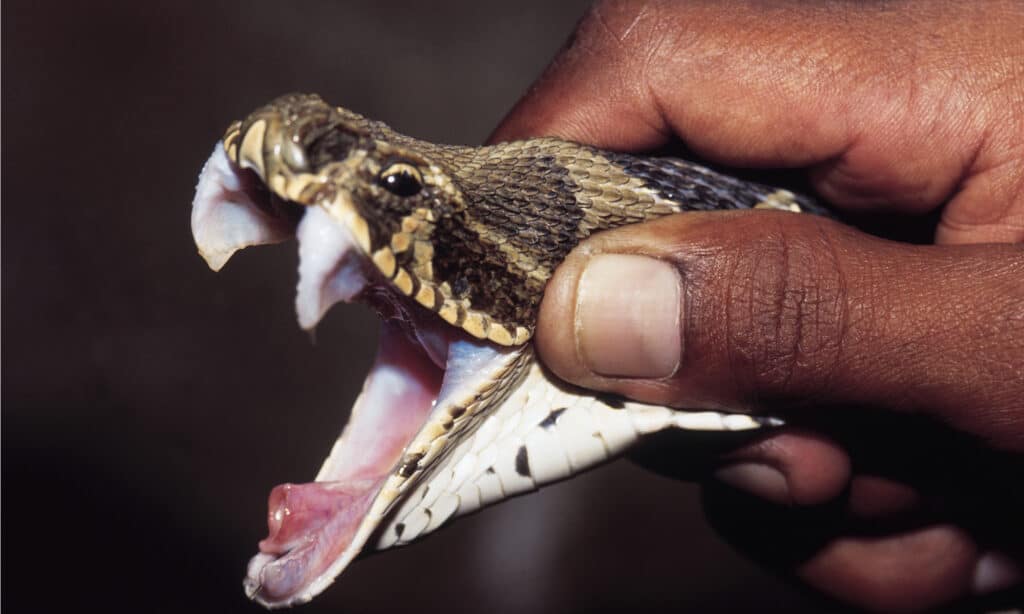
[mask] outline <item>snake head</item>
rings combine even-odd
[[[228,128],[221,145],[232,166],[252,172],[256,190],[267,190],[271,196],[262,204],[264,235],[246,244],[269,242],[287,237],[308,208],[326,213],[394,289],[475,337],[506,346],[525,344],[532,332],[532,322],[524,322],[522,297],[480,296],[482,288],[522,288],[522,284],[505,283],[509,274],[507,262],[490,262],[480,253],[479,228],[474,229],[465,199],[451,171],[452,159],[468,148],[435,145],[398,134],[384,124],[328,104],[316,95],[290,94],[274,100]],[[233,246],[207,245],[199,239],[200,251],[215,270],[224,264]],[[300,323],[308,328],[317,322],[325,309],[322,305],[300,306]],[[242,190],[252,192],[254,186],[241,186]]]
[[[479,413],[500,402],[512,384],[529,366],[530,347],[499,347],[495,341],[511,345],[517,339],[497,326],[480,327],[483,320],[471,315],[468,296],[438,274],[455,253],[460,263],[473,262],[443,237],[462,239],[464,200],[440,162],[445,148],[415,141],[353,113],[326,105],[319,97],[291,95],[276,100],[230,126],[201,173],[192,212],[192,231],[200,253],[215,271],[239,248],[297,238],[299,251],[299,280],[295,305],[301,327],[311,329],[335,302],[363,302],[375,308],[382,319],[379,352],[344,430],[312,483],[278,485],[269,498],[268,533],[250,564],[244,583],[250,597],[272,608],[305,602],[324,589],[362,551],[408,542],[438,526],[457,511],[449,505],[436,511],[433,523],[408,524],[403,515],[423,500],[413,496],[457,443],[479,424]]]

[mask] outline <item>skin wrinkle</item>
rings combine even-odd
[[[932,100],[921,93],[923,87],[916,78],[904,78],[873,87],[864,87],[863,98],[883,100],[871,116],[857,123],[858,128],[838,164],[822,177],[823,182],[819,187],[825,195],[839,202],[867,207],[889,204],[895,194],[903,205],[914,211],[923,210],[944,199],[952,191],[953,182],[947,181],[945,186],[934,186],[935,174],[914,170],[917,163],[911,156],[901,159],[898,168],[886,163],[886,150],[900,151],[904,146],[899,136],[905,116],[913,116],[923,127],[920,139],[932,142],[943,143],[951,140],[945,133],[950,127],[937,119],[939,114],[930,108],[923,108],[916,101]],[[867,134],[885,135],[882,141],[875,142],[863,137]],[[881,124],[878,118],[885,118]]]
[[[998,235],[998,226],[1016,227],[1010,234],[1018,240],[1024,237],[1024,224],[1014,222],[1014,217],[1021,218],[1024,214],[1013,212],[1024,208],[1024,180],[1019,169],[1020,141],[1024,133],[1024,120],[1009,115],[1010,123],[1007,127],[1005,109],[982,102],[1001,96],[1005,92],[1018,92],[1020,88],[1014,86],[1024,78],[1024,72],[1018,64],[1007,58],[998,67],[989,71],[991,83],[984,83],[976,78],[969,88],[958,90],[964,96],[974,95],[963,104],[978,111],[973,118],[979,127],[980,137],[976,148],[965,162],[965,169],[953,200],[944,210],[938,233],[939,240],[961,242],[957,235]],[[1006,197],[998,194],[999,176],[1011,186]],[[994,125],[1003,128],[997,133],[1004,137],[1000,143],[995,136]],[[1018,103],[1024,101],[1024,94],[1017,94]],[[993,156],[995,160],[990,162],[985,159]],[[1003,156],[993,152],[1003,151]],[[998,203],[1006,203],[1002,209]],[[995,230],[986,226],[997,226]]]
[[[613,28],[605,17],[605,9],[610,8],[610,4],[606,3],[599,3],[594,5],[590,14],[594,19],[618,45],[620,50],[625,50],[626,46],[624,42],[630,33],[640,21],[649,8],[646,3],[640,5],[639,8],[632,17],[629,23],[621,33],[617,33],[615,28]]]
[[[1019,160],[1024,156],[1024,142],[1019,147],[1007,149],[1006,158],[990,163],[984,159],[984,152],[992,149],[981,144],[975,154],[954,198],[943,211],[937,235],[940,242],[965,242],[962,238],[974,235],[989,236],[999,239],[1006,235],[1012,240],[1024,240],[1024,173],[1021,169]],[[1009,187],[1005,197],[998,194],[999,184],[991,179],[1002,175]],[[990,142],[994,138],[990,129],[985,132],[985,141]]]
[[[764,303],[775,323],[774,347],[787,349],[773,356],[766,353],[766,364],[760,377],[768,379],[766,389],[799,390],[799,395],[811,401],[828,388],[820,375],[818,365],[835,364],[828,357],[835,355],[828,350],[833,332],[822,327],[821,323],[831,318],[822,314],[829,304],[844,300],[833,288],[836,275],[833,266],[821,267],[817,242],[806,242],[800,237],[795,244],[784,239],[785,234],[779,234],[779,263],[775,304]],[[816,271],[816,283],[805,277],[804,271]]]
[[[822,364],[827,365],[824,371],[819,377],[820,384],[818,394],[822,394],[834,385],[834,380],[840,363],[844,358],[844,353],[849,327],[848,317],[849,311],[848,290],[845,273],[835,243],[823,224],[816,224],[815,228],[818,234],[818,239],[823,245],[836,281],[836,288],[833,298],[834,312],[838,312],[836,332],[833,342],[834,348],[831,359],[823,360]],[[829,339],[827,334],[822,338]],[[828,322],[827,316],[823,321]]]
[[[746,292],[748,305],[752,300],[753,289],[751,284],[741,283],[746,280],[740,277],[739,273],[742,260],[736,259],[727,277],[728,283],[727,288],[729,293],[723,305],[727,314],[727,327],[723,336],[726,341],[726,350],[732,379],[736,384],[736,390],[743,390],[747,388],[748,383],[742,376],[741,364],[743,359],[742,344],[738,343],[736,338],[731,332],[737,329],[737,324],[744,321],[743,317],[735,318],[733,316],[737,309],[738,298],[742,292]]]
[[[740,264],[739,258],[731,261],[731,266],[723,277],[728,282],[727,287],[730,293],[727,298],[724,304],[725,324],[727,331],[733,330],[734,325],[732,315],[733,311],[732,306],[733,300],[732,293],[733,289],[737,290],[742,287],[731,282],[737,278],[737,270]],[[724,341],[726,354],[729,365],[728,376],[734,389],[740,389],[739,372],[737,360],[738,355],[731,335],[725,334]]]
[[[665,109],[656,89],[652,83],[652,72],[658,68],[659,64],[658,59],[667,40],[667,34],[664,27],[658,34],[641,64],[639,75],[640,90],[647,99],[660,121],[658,126],[651,127],[665,141],[671,140],[672,134],[665,128],[668,124]]]
[[[592,14],[592,20],[600,30],[604,32],[607,37],[614,41],[617,49],[616,59],[619,63],[632,65],[633,62],[626,52],[629,48],[624,43],[624,36],[620,36],[611,28],[601,12],[600,6],[595,6]],[[625,77],[631,70],[626,70],[622,72],[622,77],[617,85],[617,91],[629,91],[634,87],[631,80]],[[635,25],[637,17],[633,23]]]
[[[753,378],[748,387],[758,390],[773,390],[786,391],[790,388],[799,360],[802,331],[802,297],[797,298],[795,302],[788,300],[795,294],[801,294],[800,287],[792,282],[793,268],[790,251],[790,243],[782,232],[776,231],[765,234],[766,243],[762,248],[750,284],[749,317],[742,320],[739,330],[745,330],[745,322],[760,323],[764,333],[754,339],[746,338],[740,343],[749,345],[750,366]],[[763,402],[771,399],[754,398],[755,402]],[[730,335],[738,337],[737,331],[730,331]]]
[[[782,350],[773,357],[767,348],[763,351],[767,370],[761,377],[775,382],[781,391],[789,389],[798,366],[803,332],[803,319],[801,314],[803,307],[804,298],[801,286],[793,284],[792,275],[794,268],[791,260],[790,243],[782,233],[772,238],[779,244],[779,264],[777,276],[777,296],[775,301],[766,301],[765,304],[770,310],[769,318],[774,322],[774,345]],[[796,301],[790,302],[790,297],[796,297]]]
[[[639,40],[648,50],[640,64],[639,69],[623,71],[622,80],[619,84],[621,91],[634,89],[641,97],[646,96],[659,121],[648,121],[647,124],[651,131],[657,134],[663,139],[668,139],[671,135],[664,129],[664,117],[649,81],[650,67],[661,47],[664,37],[657,27],[656,19],[652,25],[643,25],[643,31],[637,33],[633,40]],[[625,42],[630,33],[634,31],[641,22],[649,7],[646,3],[641,5],[622,33],[618,34],[606,17],[606,8],[612,8],[613,2],[600,2],[594,5],[588,16],[615,42],[619,55],[628,57],[628,53],[634,50],[636,45],[631,42],[628,46]]]
[[[642,5],[641,8],[633,20],[619,38],[620,42],[625,40],[633,29],[637,25],[647,12],[648,8],[647,5]]]
[[[768,235],[778,252],[777,266],[772,267],[774,281],[772,289],[768,291],[768,300],[756,301],[757,284],[751,284],[754,294],[751,307],[754,308],[760,301],[764,306],[759,314],[770,319],[773,330],[773,345],[782,349],[777,360],[785,360],[788,364],[784,366],[783,375],[775,380],[780,384],[780,388],[785,389],[791,380],[795,365],[799,333],[787,336],[782,334],[787,314],[786,303],[787,296],[790,292],[790,277],[789,244],[784,235],[772,233]],[[762,351],[764,358],[764,365],[759,371],[759,379],[771,381],[770,373],[778,370],[767,349]],[[757,322],[759,313],[753,312],[751,319]],[[797,332],[799,329],[799,324],[797,319]],[[761,338],[767,340],[767,335]],[[757,270],[763,270],[762,266]]]

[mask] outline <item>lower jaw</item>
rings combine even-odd
[[[269,606],[284,605],[308,599],[304,592],[328,571],[335,562],[361,548],[354,540],[384,482],[401,460],[405,448],[429,417],[441,389],[444,373],[395,321],[384,321],[378,354],[345,428],[313,483],[279,485],[271,492],[268,503],[268,537],[260,542],[260,552],[250,563],[245,585],[251,597]]]

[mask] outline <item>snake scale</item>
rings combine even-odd
[[[665,429],[740,430],[759,428],[775,421],[736,414],[682,411],[593,394],[558,381],[536,361],[530,340],[546,282],[570,250],[594,232],[687,211],[756,208],[828,214],[812,200],[790,192],[737,179],[679,159],[614,153],[550,137],[478,147],[437,145],[398,134],[384,124],[328,104],[314,94],[282,96],[230,126],[202,172],[192,212],[193,234],[201,255],[215,271],[239,248],[298,237],[300,262],[296,304],[300,326],[311,329],[337,301],[361,301],[376,309],[383,322],[377,360],[341,434],[313,483],[280,485],[269,496],[268,532],[243,581],[248,595],[270,608],[301,603],[321,592],[361,551],[411,542],[456,516],[577,473],[620,454],[645,434]]]

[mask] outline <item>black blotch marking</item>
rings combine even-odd
[[[600,394],[596,396],[600,402],[613,409],[622,409],[625,407],[625,403],[624,399],[618,396],[610,394]]]
[[[495,474],[496,472],[493,466],[491,466],[486,469],[486,473],[491,474]]]
[[[539,424],[542,428],[549,429],[556,425],[558,417],[568,409],[563,407],[552,410]]]
[[[405,529],[405,524],[403,523],[399,523],[395,526],[395,530],[397,537],[401,537]]]
[[[644,186],[654,190],[662,197],[676,202],[684,211],[696,210],[743,209],[754,207],[780,188],[764,184],[759,180],[779,181],[785,179],[785,174],[766,175],[762,173],[753,175],[734,169],[727,169],[728,174],[673,157],[635,156],[628,154],[608,154],[609,159],[622,168],[625,173],[644,182]],[[805,212],[832,217],[836,216],[811,198],[797,193],[792,200]],[[742,177],[732,176],[732,173],[742,173]],[[786,185],[792,181],[781,181]],[[799,191],[801,186],[793,186]]]
[[[637,178],[644,182],[645,186],[655,191],[662,197],[676,202],[683,211],[697,210],[739,209],[752,207],[762,200],[762,196],[768,188],[714,172],[681,160],[669,158],[643,157],[620,154],[612,157],[613,162],[620,166],[626,174]]]
[[[434,274],[439,282],[448,281],[454,295],[469,300],[474,309],[486,312],[497,321],[530,327],[534,324],[545,280],[524,269],[524,262],[514,261],[500,248],[509,247],[515,253],[526,254],[542,269],[553,270],[579,241],[579,227],[585,211],[577,204],[575,193],[578,189],[572,182],[567,169],[557,164],[550,148],[536,147],[510,155],[505,145],[465,151],[446,160],[453,185],[462,195],[465,207],[452,207],[448,214],[440,215],[432,238],[434,245]],[[438,159],[453,154],[440,150]]]
[[[532,477],[529,464],[528,452],[525,446],[520,446],[515,459],[515,469],[518,474],[524,477]]]

